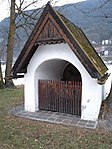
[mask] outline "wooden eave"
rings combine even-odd
[[[35,27],[25,45],[16,62],[15,63],[13,68],[12,69],[13,76],[15,76],[18,74],[16,73],[22,72],[27,69],[27,66],[31,58],[40,44],[44,44],[48,43],[48,44],[61,42],[66,42],[70,47],[75,54],[92,77],[95,78],[99,78],[102,76],[101,74],[96,68],[88,57],[86,53],[82,50],[82,48],[75,39],[71,32],[64,22],[58,14],[58,13],[54,11],[52,7],[51,7],[49,3],[48,3],[45,8]],[[62,38],[52,39],[44,39],[43,41],[39,39],[38,41],[38,38],[45,24],[48,19],[50,19],[55,26],[58,30]]]

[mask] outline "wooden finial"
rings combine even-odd
[[[49,4],[52,2],[48,1],[48,5]]]

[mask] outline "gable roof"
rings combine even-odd
[[[81,62],[91,76],[91,77],[96,78],[100,78],[104,76],[108,69],[91,44],[81,29],[80,29],[72,23],[66,18],[62,15],[57,12],[51,7],[49,3],[47,3],[47,4],[35,27],[25,45],[19,56],[16,61],[12,69],[12,73],[13,77],[17,77],[17,73],[26,73],[27,69],[27,66],[31,58],[40,44],[49,44],[59,42],[65,42],[69,45],[71,49]],[[48,31],[53,28],[54,28],[53,34],[52,31]],[[51,25],[52,25],[52,27],[48,26]],[[51,34],[52,32],[52,36]]]

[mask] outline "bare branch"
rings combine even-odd
[[[34,1],[30,3],[22,9],[22,11],[26,10],[28,7],[36,3],[37,2],[39,1],[37,0]]]

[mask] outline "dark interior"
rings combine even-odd
[[[81,77],[80,73],[77,68],[73,66],[73,65],[69,63],[65,68],[63,73],[63,77],[62,80],[65,81],[81,81]]]

